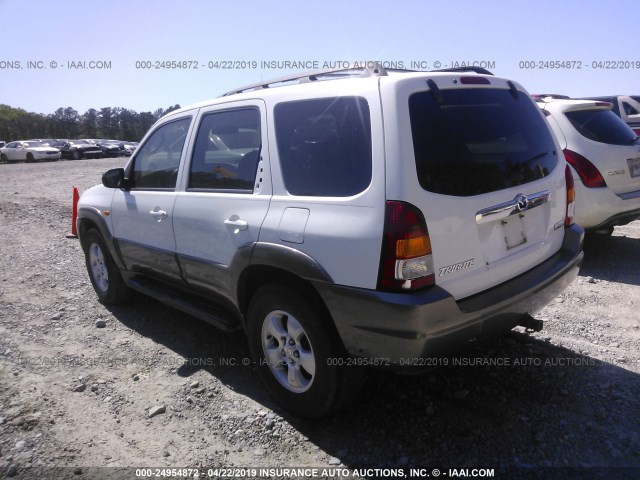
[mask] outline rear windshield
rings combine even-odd
[[[509,90],[485,89],[441,90],[443,100],[439,103],[429,91],[416,93],[409,97],[409,106],[416,166],[419,182],[424,189],[436,193],[458,196],[471,196],[500,190],[528,183],[547,176],[557,164],[558,158],[553,139],[539,108],[521,91],[515,99]]]
[[[565,114],[574,127],[580,134],[589,139],[597,142],[615,145],[629,145],[634,143],[636,136],[629,126],[611,111],[607,110],[581,110],[566,112]]]

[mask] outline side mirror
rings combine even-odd
[[[105,187],[110,188],[128,188],[127,183],[128,183],[125,177],[123,168],[115,168],[117,169],[112,169],[104,173],[102,177],[102,183]]]

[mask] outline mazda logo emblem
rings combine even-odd
[[[522,211],[526,210],[528,205],[527,198],[523,195],[521,195],[518,199],[516,204],[518,211]]]

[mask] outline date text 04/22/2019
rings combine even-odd
[[[519,60],[518,65],[519,69],[532,70],[582,70],[586,69],[599,70],[640,70],[640,60],[594,60],[590,61],[576,60],[564,60]]]

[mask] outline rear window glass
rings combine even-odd
[[[508,90],[484,89],[441,90],[442,101],[438,103],[430,91],[415,93],[409,97],[409,107],[416,165],[419,182],[424,189],[435,193],[457,196],[472,196],[525,184],[547,176],[556,166],[558,157],[551,134],[537,106],[524,93],[519,92],[516,100]]]
[[[370,183],[372,174],[370,116],[369,108],[365,99],[360,97],[337,97],[280,103],[274,108],[275,129],[282,172],[286,190],[293,195],[306,196],[336,196],[341,197],[354,195],[366,189]]]
[[[633,143],[636,137],[634,133],[627,124],[612,112],[607,110],[580,110],[576,111],[565,112],[566,116],[574,127],[580,134],[589,139],[597,142],[615,145],[628,145]]]

